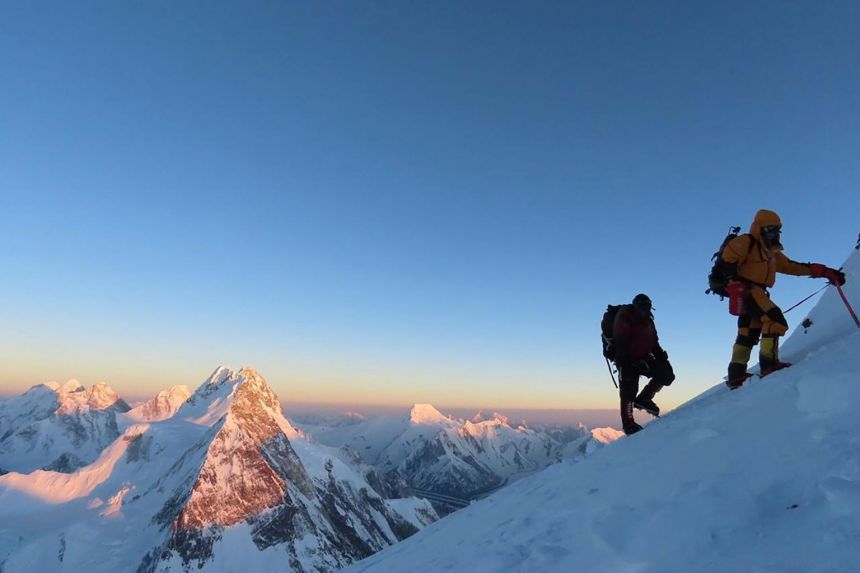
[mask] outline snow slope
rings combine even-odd
[[[800,360],[810,352],[857,330],[857,327],[836,289],[830,286],[806,317],[813,323],[806,329],[798,326],[781,347],[781,358],[790,362]],[[842,287],[843,292],[856,313],[860,314],[860,250],[854,248],[843,265],[843,271],[846,275],[846,284]],[[799,315],[790,319],[792,321],[797,320],[796,326],[804,321]]]
[[[655,572],[668,573],[745,571],[767,573],[860,571],[860,417],[856,412],[860,399],[860,329],[844,321],[835,289],[829,289],[810,314],[820,334],[812,337],[798,330],[784,346],[801,359],[791,368],[748,383],[734,393],[719,385],[648,425],[643,432],[616,442],[581,461],[565,461],[518,482],[422,531],[417,535],[344,570],[353,573],[460,570],[490,572]],[[851,300],[858,300],[857,252],[846,262],[849,283],[844,290]]]

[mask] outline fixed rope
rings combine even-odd
[[[828,282],[828,283],[803,299],[792,306],[788,309],[782,312],[786,314],[795,308],[799,306],[820,292],[833,284]]]

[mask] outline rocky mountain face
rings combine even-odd
[[[185,498],[181,504],[170,501],[160,516],[164,526],[169,519],[172,532],[165,549],[160,552],[160,561],[170,563],[170,554],[177,554],[183,562],[203,566],[212,558],[214,544],[219,540],[223,528],[242,523],[249,524],[251,540],[261,550],[277,544],[286,549],[291,569],[297,571],[337,568],[369,555],[416,532],[416,527],[386,504],[384,500],[340,462],[328,459],[313,477],[291,444],[290,437],[296,438],[300,435],[281,414],[278,399],[260,375],[247,368],[218,383],[233,386],[229,406],[208,446],[202,466],[190,490],[176,492],[172,500]],[[217,396],[224,393],[209,387],[201,394]],[[152,571],[162,570],[153,560]]]
[[[120,436],[116,415],[129,411],[128,405],[105,383],[97,383],[87,389],[74,379],[61,386],[54,383],[35,386],[19,397],[0,402],[0,467],[4,471],[30,472],[40,468],[60,472],[71,472],[95,460],[103,449]]]
[[[387,499],[341,458],[342,452],[309,442],[282,414],[279,401],[262,376],[250,369],[235,371],[221,367],[167,419],[159,405],[171,405],[170,392],[140,408],[114,416],[122,434],[100,452],[95,461],[70,474],[53,471],[12,472],[0,477],[0,567],[4,573],[19,571],[120,571],[156,572],[248,570],[333,571],[407,537],[438,518],[429,502],[415,498]],[[59,408],[59,399],[52,409],[42,402],[52,396],[42,387],[12,403],[0,402],[2,412],[15,412],[15,420],[24,424],[27,411],[39,416]],[[104,407],[108,393],[101,388],[74,403]],[[55,515],[49,527],[44,524],[41,515]]]

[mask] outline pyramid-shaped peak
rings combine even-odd
[[[254,368],[243,368],[238,374],[240,380],[238,389],[236,395],[237,400],[241,399],[252,403],[257,402],[261,403],[272,410],[280,412],[280,404],[277,397],[263,376],[258,373]]]
[[[236,412],[238,408],[247,413],[262,407],[272,413],[281,413],[279,400],[262,375],[252,368],[244,368],[238,371],[223,366],[216,369],[185,403],[178,415],[185,419],[193,419],[196,423],[211,424],[229,412]]]
[[[450,420],[446,417],[433,406],[430,404],[423,403],[425,404],[416,404],[411,408],[409,417],[410,421],[415,424],[437,424],[445,422],[450,422]]]
[[[247,379],[264,380],[263,378],[255,368],[251,367],[243,367],[239,372],[239,374]]]

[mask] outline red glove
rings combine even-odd
[[[825,265],[817,263],[809,263],[810,271],[810,276],[813,278],[823,278],[827,269]]]
[[[840,286],[844,285],[846,281],[845,275],[842,271],[830,268],[826,268],[824,276],[826,278],[833,284]]]
[[[810,276],[813,278],[826,278],[832,283],[841,286],[845,284],[845,276],[843,272],[835,269],[830,268],[818,263],[812,263],[809,265],[810,269]]]

